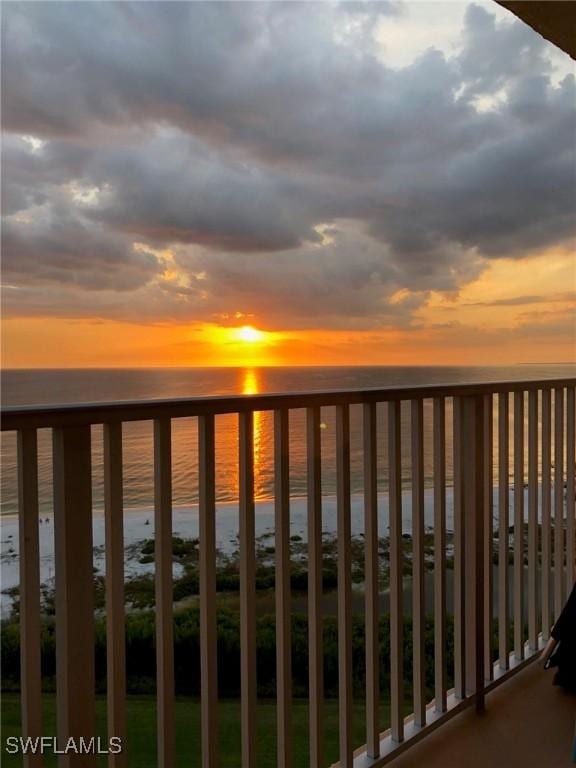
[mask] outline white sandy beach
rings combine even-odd
[[[125,573],[127,578],[146,573],[153,573],[154,563],[141,564],[138,543],[154,536],[154,514],[152,508],[141,509],[126,509],[124,515]],[[0,602],[1,612],[4,617],[10,609],[12,599],[4,592],[19,583],[18,534],[18,520],[14,514],[1,517],[0,544],[1,580],[2,593]],[[236,548],[238,531],[238,503],[219,503],[217,507],[217,547],[224,552],[231,552]],[[40,577],[42,583],[50,582],[54,577],[54,530],[52,515],[43,515],[39,530],[40,552]],[[198,536],[198,506],[173,507],[173,531],[175,536],[193,538]],[[95,509],[93,519],[94,565],[97,574],[105,573],[104,541],[104,518],[102,510]],[[256,502],[256,537],[268,533],[272,535],[274,530],[274,500]],[[291,534],[300,536],[306,541],[306,498],[294,498],[291,502]],[[323,531],[328,534],[336,534],[336,497],[324,497],[323,502]],[[362,534],[364,530],[362,495],[354,495],[351,500],[351,526],[353,537]],[[388,494],[380,494],[378,500],[379,531],[381,536],[388,535]],[[403,531],[408,534],[411,530],[411,490],[403,491]],[[433,489],[425,489],[425,526],[433,525]],[[446,488],[446,515],[447,529],[452,531],[453,511],[453,494],[451,488]],[[181,565],[174,563],[174,577],[180,575]],[[525,507],[527,507],[527,493],[525,489]],[[510,491],[510,505],[514,490]]]

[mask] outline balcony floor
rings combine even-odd
[[[535,662],[487,695],[487,711],[480,716],[470,709],[455,717],[391,763],[396,768],[454,768],[573,768],[570,756],[574,734],[576,711],[576,698],[567,695],[551,684],[553,671],[544,672]]]

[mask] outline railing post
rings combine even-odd
[[[462,487],[465,563],[464,582],[465,604],[465,691],[467,696],[475,696],[477,710],[484,709],[484,595],[485,585],[483,540],[484,526],[483,522],[485,483],[484,424],[484,400],[482,396],[462,397],[461,406],[462,430]]]
[[[54,510],[55,546],[57,715],[59,745],[65,745],[72,736],[78,745],[81,736],[88,742],[95,735],[95,682],[93,556],[91,506],[91,439],[89,426],[54,428],[53,435]],[[95,754],[76,754],[73,750],[59,756],[59,768],[82,768],[96,765]]]
[[[35,429],[19,430],[17,439],[18,465],[19,554],[20,574],[20,644],[22,736],[34,738],[42,736],[42,705],[41,644],[39,542],[37,442],[37,433]],[[23,756],[23,768],[32,768],[43,764],[42,755],[29,753]]]

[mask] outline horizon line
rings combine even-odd
[[[199,365],[145,365],[123,366],[119,365],[87,366],[16,366],[0,367],[0,374],[17,371],[92,371],[103,370],[218,370],[303,368],[307,369],[332,368],[467,368],[506,367],[568,365],[576,365],[576,361],[529,361],[531,362],[487,363],[474,364],[466,363],[455,363],[433,364],[428,363],[416,364],[356,363],[324,364],[289,364]]]

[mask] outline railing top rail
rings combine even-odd
[[[1,430],[6,431],[27,428],[43,428],[131,421],[149,420],[160,417],[179,418],[198,416],[204,414],[220,415],[250,411],[264,411],[285,408],[302,408],[313,406],[351,405],[372,402],[386,402],[402,400],[481,395],[576,386],[576,378],[544,379],[545,380],[444,384],[416,386],[411,385],[394,387],[350,390],[315,391],[288,393],[272,393],[253,395],[213,396],[186,398],[65,404],[59,405],[34,405],[10,406],[3,408]]]

